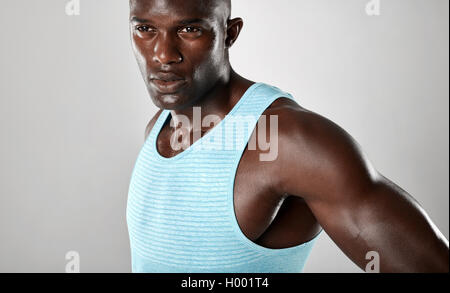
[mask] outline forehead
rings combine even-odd
[[[177,18],[184,19],[188,18],[215,19],[223,14],[223,7],[221,10],[220,3],[222,0],[149,0],[130,0],[130,16],[140,18],[168,17],[172,19]]]

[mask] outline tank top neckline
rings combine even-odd
[[[161,155],[158,150],[157,145],[158,138],[164,126],[171,115],[170,110],[163,110],[155,125],[157,129],[154,129],[151,141],[152,147],[152,151],[157,159],[164,161],[174,161],[178,160],[182,158],[193,150],[196,146],[209,138],[215,132],[222,128],[230,116],[232,116],[248,98],[253,93],[255,89],[264,84],[260,82],[256,82],[248,88],[237,103],[225,117],[215,126],[208,132],[182,152],[172,157],[168,158]]]

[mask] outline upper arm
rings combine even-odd
[[[448,242],[432,222],[420,205],[405,191],[376,171],[357,143],[347,132],[331,121],[313,112],[297,109],[280,118],[280,134],[279,159],[283,166],[280,185],[285,193],[300,196],[305,200],[318,221],[325,231],[347,256],[363,269],[367,263],[366,254],[371,251],[376,251],[380,257],[380,267],[382,271],[395,271],[400,272],[448,270]]]
[[[153,128],[154,125],[162,112],[162,110],[159,110],[152,118],[149,122],[147,126],[146,125],[145,134],[145,139],[146,141],[150,133]]]

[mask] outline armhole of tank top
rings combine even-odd
[[[229,180],[228,201],[228,205],[231,215],[230,219],[232,227],[237,237],[241,239],[243,244],[244,244],[251,249],[265,256],[280,256],[295,253],[305,249],[311,249],[312,246],[321,234],[322,230],[314,237],[310,240],[298,245],[286,248],[277,249],[269,248],[260,245],[247,238],[247,237],[242,231],[238,223],[234,207],[234,193],[235,181],[239,165],[246,148],[247,148],[247,143],[244,148],[238,151],[232,165],[232,169]],[[248,132],[246,137],[247,141],[251,138],[251,135],[257,126],[258,120],[269,107],[277,100],[281,98],[287,98],[296,101],[292,95],[277,88],[271,87],[278,91],[277,93],[271,94],[262,108],[258,110],[259,115],[256,122]]]
[[[161,129],[166,121],[168,116],[168,112],[167,110],[163,110],[158,117],[152,128],[149,133],[145,143],[148,144],[149,142],[152,146],[154,144],[153,141],[155,141],[157,137],[158,134],[160,133]]]

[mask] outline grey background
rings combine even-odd
[[[69,17],[65,13],[66,0],[3,0],[0,15],[1,44],[0,51],[0,272],[64,272],[66,251],[74,250],[80,252],[81,272],[130,272],[130,257],[125,215],[128,185],[137,155],[143,143],[145,126],[156,111],[147,93],[131,51],[128,29],[128,0],[81,0],[81,15]],[[448,239],[449,227],[449,167],[448,4],[448,0],[381,0],[381,16],[369,17],[365,12],[366,0],[234,0],[233,16],[242,16],[247,23],[231,54],[233,67],[245,77],[275,85],[293,94],[300,104],[331,119],[347,130],[360,144],[377,169],[413,195]],[[337,247],[325,233],[321,235],[305,267],[305,272],[362,272]]]

